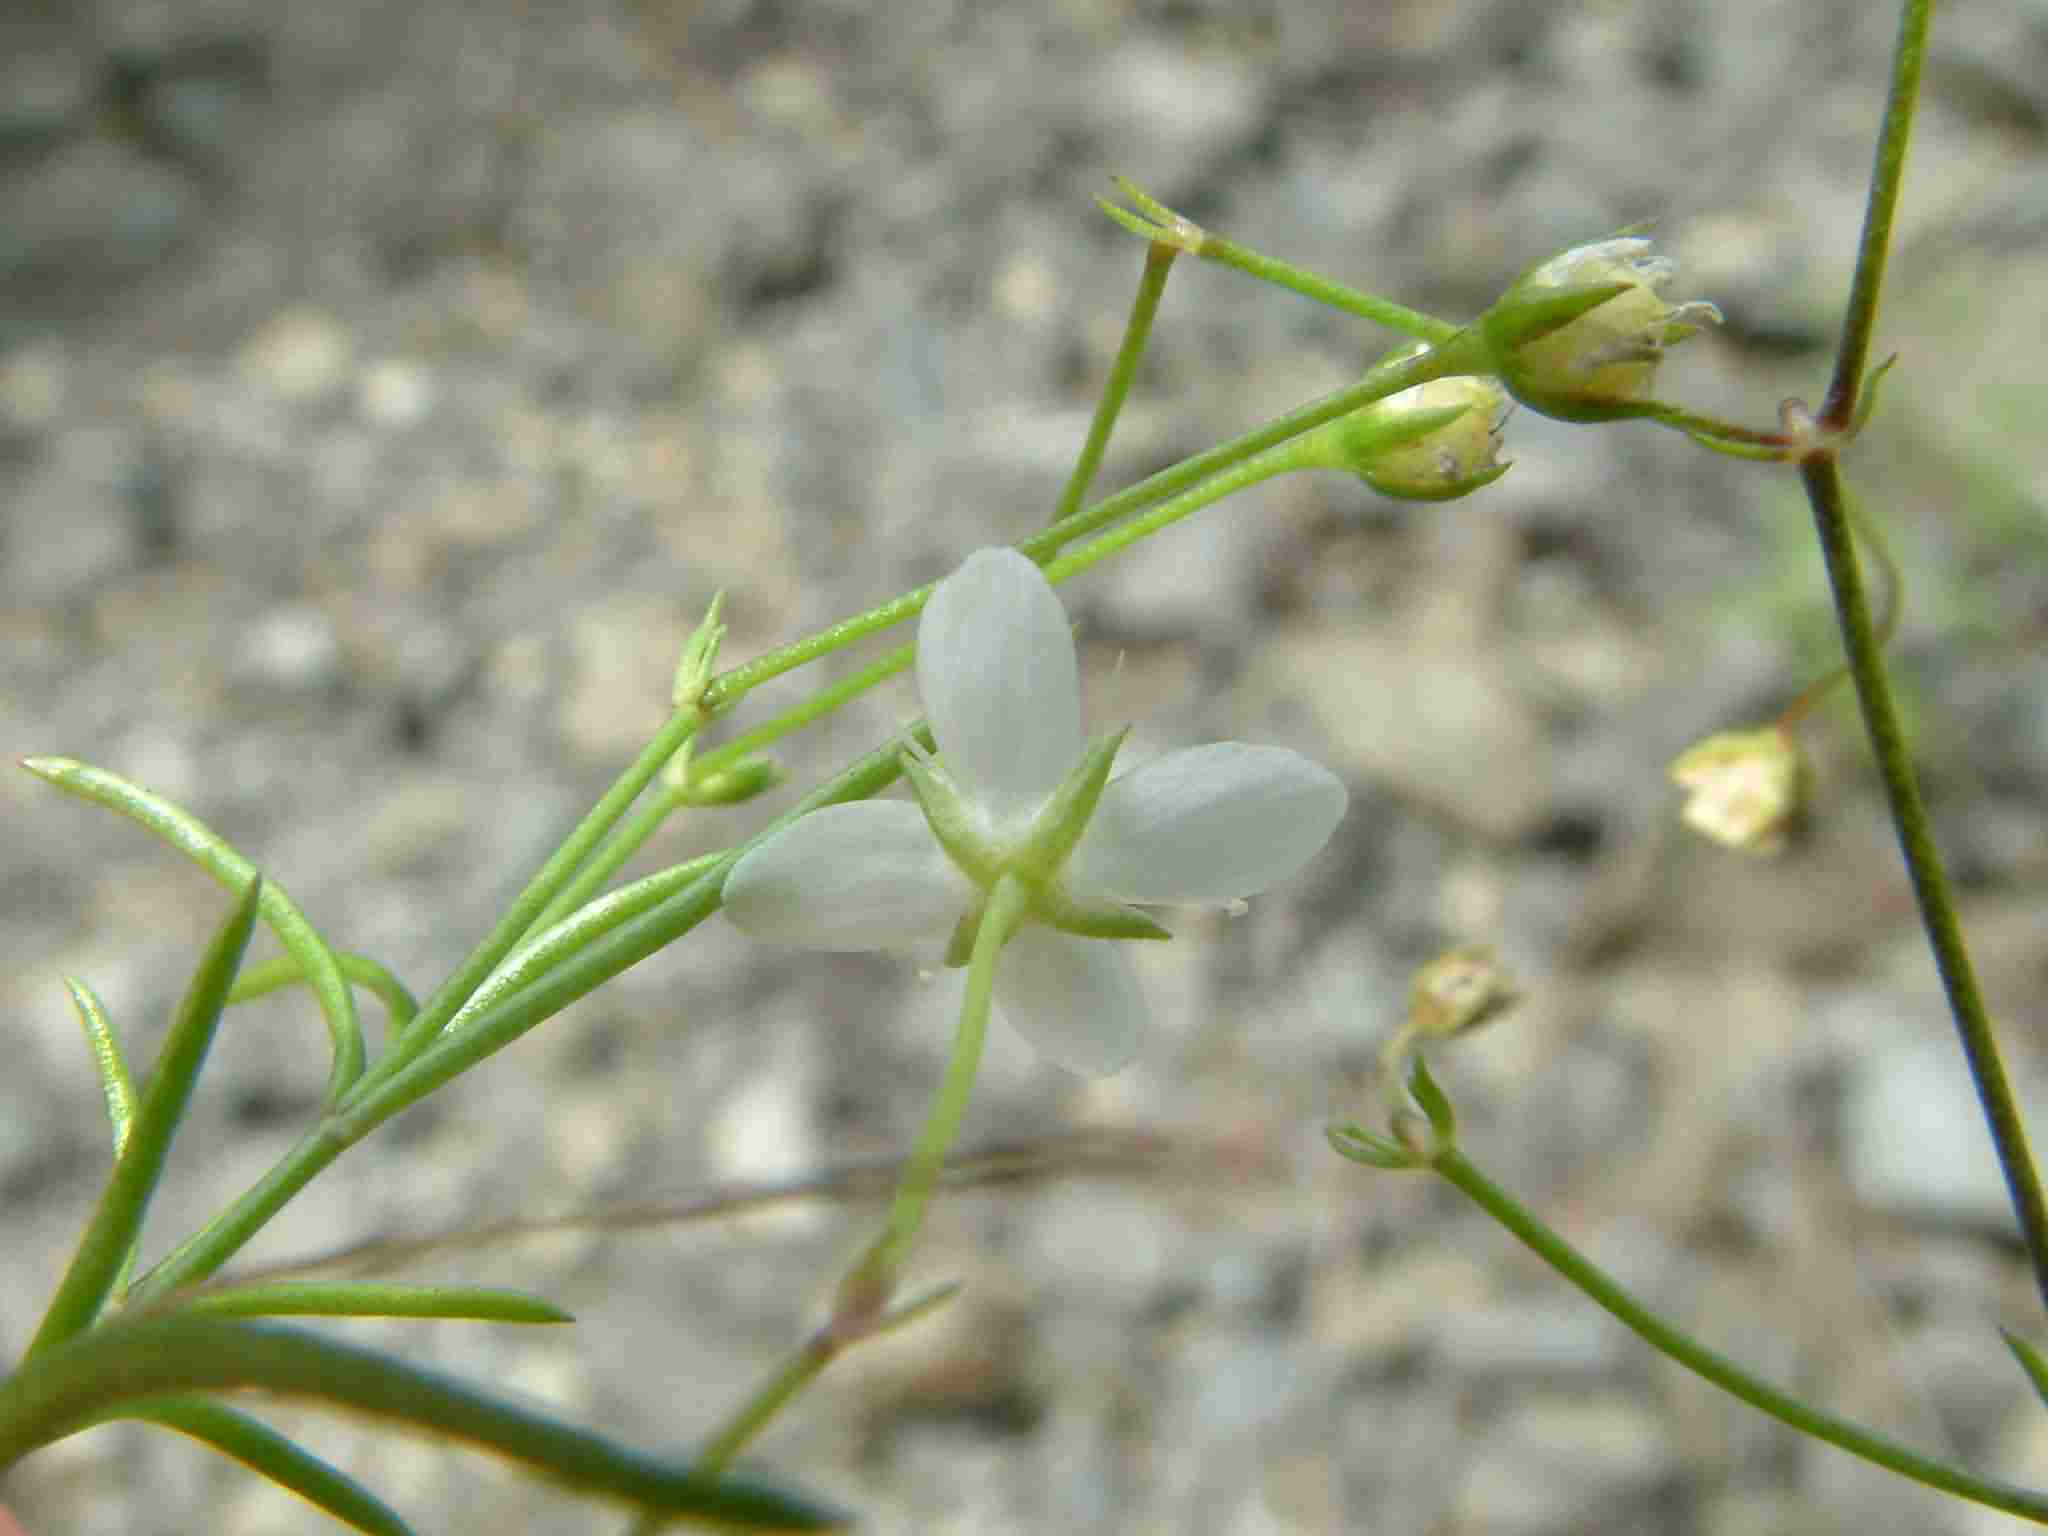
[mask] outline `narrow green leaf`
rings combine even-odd
[[[133,1117],[126,1151],[117,1161],[73,1259],[30,1346],[30,1357],[90,1326],[127,1261],[225,1005],[225,999],[252,932],[263,890],[261,877],[252,878],[234,912],[210,944],[186,992]]]
[[[176,1303],[177,1312],[222,1317],[299,1316],[360,1316],[434,1318],[532,1324],[573,1322],[572,1315],[545,1300],[504,1288],[414,1285],[379,1282],[282,1281],[206,1290],[185,1296]]]
[[[135,1110],[136,1093],[123,1051],[102,1002],[85,982],[68,977],[63,980],[81,1020],[99,1077],[111,1127],[114,1157],[119,1158],[127,1146]]]
[[[179,807],[111,772],[63,757],[25,758],[23,767],[57,788],[127,816],[188,857],[232,892],[242,891],[256,875],[255,867],[217,833]],[[265,883],[261,916],[285,949],[299,960],[326,1019],[333,1059],[324,1101],[332,1106],[364,1070],[366,1051],[352,996],[332,949],[280,886]]]
[[[2048,1364],[2030,1344],[2013,1331],[2001,1327],[1999,1331],[2007,1346],[2027,1375],[2038,1396],[2048,1407]]]
[[[807,1531],[842,1528],[850,1517],[810,1497],[755,1478],[729,1474],[710,1481],[688,1459],[654,1455],[395,1357],[277,1325],[177,1316],[113,1321],[33,1357],[0,1387],[0,1470],[40,1446],[125,1412],[129,1405],[173,1395],[254,1389],[402,1424],[412,1430],[469,1443],[575,1491],[645,1512],[725,1530]]]
[[[393,1031],[403,1028],[417,1012],[417,1003],[407,988],[384,966],[366,956],[344,951],[334,954],[344,979],[371,992],[384,1005]],[[229,999],[230,1005],[248,1001],[306,980],[306,970],[298,957],[289,953],[247,968],[237,980]]]
[[[410,1526],[370,1491],[325,1460],[309,1453],[270,1427],[235,1410],[201,1398],[167,1397],[126,1406],[120,1417],[138,1419],[178,1431],[209,1446],[290,1491],[338,1521],[374,1536],[415,1536]]]

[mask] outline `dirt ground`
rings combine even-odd
[[[662,720],[678,646],[723,588],[734,663],[878,602],[1045,522],[1117,344],[1141,250],[1093,207],[1121,173],[1235,239],[1452,319],[1474,315],[1527,264],[1643,219],[1728,322],[1673,358],[1662,392],[1757,423],[1824,387],[1894,22],[1867,0],[1256,4],[631,0],[606,6],[477,0],[13,0],[0,26],[0,748],[92,760],[177,800],[232,840],[331,935],[429,992]],[[2048,1482],[2048,1427],[1994,1328],[2043,1336],[1852,710],[1817,714],[1811,836],[1780,862],[1742,860],[1682,835],[1665,765],[1707,732],[1763,723],[1838,654],[1810,530],[1788,474],[1719,460],[1652,426],[1570,427],[1517,413],[1501,484],[1443,507],[1391,503],[1334,474],[1293,475],[1226,503],[1069,586],[1094,723],[1135,720],[1134,754],[1223,737],[1289,745],[1339,772],[1353,803],[1334,844],[1291,885],[1140,956],[1156,1023],[1136,1066],[1092,1083],[995,1039],[966,1138],[1039,1149],[1026,1176],[942,1200],[916,1268],[966,1287],[941,1318],[837,1367],[758,1443],[758,1465],[862,1511],[865,1530],[922,1532],[1963,1533],[2006,1528],[1770,1424],[1649,1353],[1439,1183],[1341,1163],[1321,1129],[1370,1110],[1370,1067],[1415,967],[1452,942],[1494,943],[1529,992],[1517,1015],[1439,1058],[1473,1157],[1665,1313],[1778,1381],[1925,1449],[2016,1479]],[[2037,0],[1959,0],[1942,11],[1879,346],[1902,356],[1850,473],[1910,571],[1896,660],[1937,820],[2022,1090],[2044,1105],[2048,460],[2037,394],[2048,335],[2048,14]],[[249,1260],[826,1171],[907,1148],[945,1056],[952,991],[905,959],[773,953],[714,920],[354,1149],[257,1240]],[[227,898],[139,829],[13,772],[0,787],[0,1360],[19,1354],[107,1167],[105,1118],[60,978],[87,980],[145,1061]],[[578,1315],[571,1330],[426,1323],[344,1330],[670,1449],[701,1439],[784,1355],[878,1207],[856,1196],[635,1233],[577,1233],[440,1259],[407,1275],[533,1287]],[[1184,262],[1104,473],[1119,486],[1351,379],[1394,338],[1231,272]],[[116,1425],[29,1458],[0,1489],[30,1531],[266,1533],[334,1528],[246,1473],[160,1431]],[[315,1010],[288,996],[238,1009],[223,1031],[150,1228],[158,1252],[262,1174],[309,1122],[328,1064]],[[620,1530],[624,1523],[464,1452],[293,1408],[274,1416],[432,1533]],[[680,817],[636,868],[728,845],[918,711],[902,680],[786,745],[789,785],[757,804]],[[762,689],[724,729],[743,730],[901,636]]]

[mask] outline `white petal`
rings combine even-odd
[[[1349,797],[1343,785],[1323,767],[1289,750],[1224,742],[1172,753],[1111,781],[1068,865],[1068,880],[1078,893],[1100,893],[1122,902],[1196,905],[1219,904],[1262,891],[1290,876],[1322,849],[1343,817]]]
[[[1103,1076],[1121,1069],[1134,1057],[1147,1010],[1129,965],[1115,941],[1084,939],[1032,924],[1007,942],[998,961],[995,992],[999,1013],[1043,1055],[1057,1065],[1083,1075]]]
[[[972,800],[1003,821],[1030,813],[1055,789],[1078,760],[1082,743],[1076,654],[1066,612],[1037,566],[1012,549],[979,550],[941,583],[921,614],[916,654],[920,692],[940,749],[957,786]]]
[[[801,947],[842,951],[901,948],[946,935],[964,910],[972,890],[935,842],[917,805],[898,801],[868,801],[823,808],[805,816],[741,858],[726,879],[723,901],[728,916],[754,938]]]

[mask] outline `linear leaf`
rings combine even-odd
[[[110,1322],[33,1357],[0,1387],[0,1470],[39,1446],[121,1414],[126,1405],[170,1395],[254,1389],[319,1403],[474,1445],[568,1488],[648,1513],[725,1530],[810,1531],[842,1528],[850,1517],[810,1497],[752,1477],[727,1474],[708,1480],[685,1458],[656,1456],[521,1404],[489,1395],[454,1377],[367,1349],[278,1325],[176,1316]]]
[[[343,1523],[373,1536],[414,1536],[413,1530],[399,1515],[367,1489],[327,1461],[304,1450],[279,1432],[240,1412],[202,1398],[168,1397],[127,1405],[121,1416],[143,1420],[183,1433],[241,1463]]]
[[[30,1356],[90,1326],[126,1264],[221,1015],[228,992],[252,932],[263,889],[261,877],[252,878],[237,907],[209,945],[184,996],[132,1120],[126,1150],[116,1162],[71,1263],[30,1346]]]
[[[257,873],[253,865],[229,843],[195,817],[153,793],[111,772],[64,757],[25,758],[22,766],[55,787],[129,817],[193,861],[231,891],[243,890]],[[352,996],[332,949],[280,886],[265,883],[262,917],[284,948],[299,960],[326,1019],[333,1059],[324,1101],[330,1105],[364,1072],[365,1047]]]
[[[177,1312],[218,1317],[299,1316],[359,1316],[433,1318],[535,1324],[573,1322],[572,1315],[545,1300],[505,1288],[418,1285],[372,1282],[283,1281],[205,1290],[189,1296],[176,1305]]]
[[[68,977],[63,979],[83,1026],[103,1090],[112,1133],[114,1155],[118,1159],[126,1149],[135,1110],[136,1092],[122,1048],[101,1000],[83,981]]]

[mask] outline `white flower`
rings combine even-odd
[[[997,877],[1013,873],[1033,892],[1029,919],[1004,948],[995,977],[997,1009],[1047,1057],[1075,1072],[1106,1075],[1132,1059],[1144,1018],[1144,1003],[1118,946],[1083,934],[1164,935],[1126,903],[1220,906],[1267,889],[1297,871],[1324,846],[1346,811],[1347,791],[1327,769],[1291,751],[1226,742],[1175,752],[1108,781],[1094,802],[1087,774],[1113,751],[1113,742],[1083,742],[1076,654],[1065,611],[1038,567],[1011,549],[978,551],[938,587],[920,617],[917,652],[919,686],[943,764],[910,762],[926,804],[872,800],[813,811],[740,859],[724,886],[725,911],[751,936],[831,951],[900,948],[945,939],[978,913]],[[1087,817],[1075,841],[1072,816]]]

